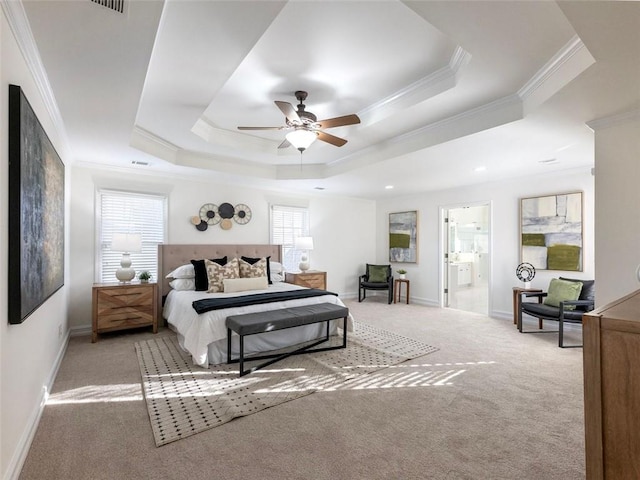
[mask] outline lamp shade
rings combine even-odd
[[[302,152],[312,144],[316,140],[318,133],[304,128],[297,128],[293,131],[288,133],[286,136],[287,141],[294,146],[294,147]]]
[[[310,237],[297,237],[295,240],[295,245],[296,249],[301,250],[313,250],[314,246],[313,245],[313,238],[309,236]]]
[[[120,251],[130,253],[138,253],[141,251],[142,243],[142,239],[140,234],[121,233],[114,233],[111,245],[111,250],[116,251]]]

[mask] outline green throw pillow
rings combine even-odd
[[[369,265],[369,274],[368,281],[376,283],[383,283],[387,282],[387,275],[388,267],[384,265]]]
[[[544,304],[555,307],[559,307],[559,303],[562,301],[573,301],[578,300],[583,286],[582,282],[569,281],[557,279],[552,279],[550,283],[547,296],[544,301]],[[572,306],[565,306],[565,310],[575,310],[575,306],[571,305]]]

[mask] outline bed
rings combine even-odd
[[[261,258],[269,257],[271,262],[281,263],[281,245],[159,245],[158,250],[158,264],[160,295],[158,296],[161,303],[158,309],[168,326],[177,333],[180,346],[192,356],[194,364],[204,367],[225,362],[227,355],[227,333],[225,322],[227,316],[319,303],[330,303],[345,306],[336,294],[312,292],[305,288],[280,281],[275,281],[264,288],[231,293],[211,293],[189,289],[183,290],[170,287],[171,279],[165,276],[183,265],[189,265],[192,260],[221,258],[226,256],[228,260],[244,257]],[[326,326],[321,323],[263,334],[253,335],[245,340],[245,354],[269,351],[315,339],[326,334]],[[211,310],[204,313],[197,313],[193,305],[196,300],[201,304],[211,299],[244,303],[244,298],[265,293],[272,293],[286,297],[290,296],[288,292],[306,290],[293,295],[314,294],[318,296],[274,301],[269,303],[251,304]],[[238,356],[238,337],[234,334],[232,341],[232,355]],[[331,334],[337,334],[338,320],[331,324]],[[277,280],[277,274],[271,274],[272,278]]]

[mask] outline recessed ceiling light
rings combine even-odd
[[[392,185],[387,185],[386,184],[385,189],[389,190],[394,188],[394,186]]]
[[[477,172],[481,172],[486,170],[486,166],[479,166],[473,169],[475,170],[473,171]]]

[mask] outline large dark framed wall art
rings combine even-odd
[[[407,212],[389,213],[389,261],[401,263],[417,263],[418,259],[417,241],[418,229],[418,211],[405,211]]]
[[[65,167],[20,87],[15,85],[9,85],[9,131],[8,141],[9,155],[8,276],[8,319],[11,324],[20,324],[64,284]]]
[[[520,206],[521,262],[529,263],[539,270],[582,271],[583,251],[583,199],[582,192],[567,193],[527,198],[522,198]]]

